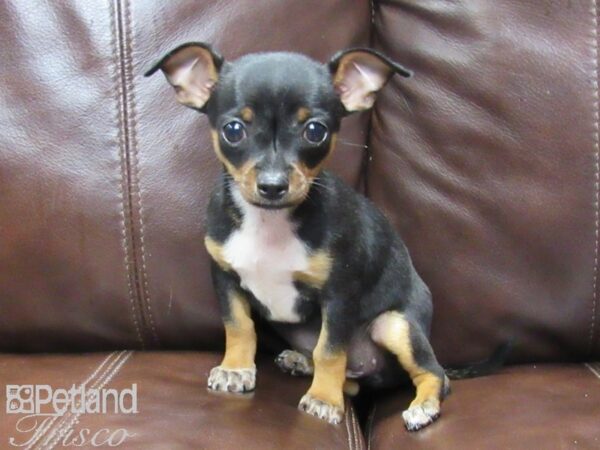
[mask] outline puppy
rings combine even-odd
[[[341,120],[348,114],[372,108],[376,95],[393,75],[410,78],[411,72],[373,49],[359,48],[339,52],[326,65],[295,53],[256,53],[228,63],[205,43],[186,43],[167,54],[146,75],[161,70],[174,89],[177,101],[208,116],[215,153],[224,168],[208,206],[206,247],[212,259],[212,275],[226,331],[226,351],[221,364],[210,371],[208,389],[240,393],[254,390],[256,377],[255,359],[256,339],[252,313],[257,312],[269,320],[281,323],[298,323],[318,319],[321,327],[311,361],[292,351],[278,358],[283,366],[314,375],[311,386],[298,405],[301,410],[335,424],[342,420],[344,408],[343,389],[346,375],[350,343],[357,330],[367,329],[372,342],[394,357],[416,386],[416,397],[402,416],[408,430],[417,430],[431,423],[440,414],[440,402],[450,384],[428,341],[432,310],[431,293],[413,266],[407,248],[387,220],[372,203],[322,167],[333,151]]]

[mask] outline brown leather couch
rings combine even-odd
[[[533,449],[600,448],[600,363],[600,301],[598,294],[599,180],[598,8],[596,0],[552,1],[524,0],[415,0],[193,1],[129,0],[53,2],[1,0],[0,5],[0,319],[0,449],[28,442],[23,448],[61,448],[82,434],[84,448],[105,442],[105,429],[129,433],[119,448],[136,449],[317,449]],[[432,343],[443,364],[463,364],[487,356],[498,343],[516,339],[509,366],[492,376],[455,382],[439,421],[418,433],[405,432],[400,413],[410,399],[410,390],[363,395],[349,402],[344,423],[333,427],[295,410],[309,380],[289,377],[276,371],[269,351],[280,345],[268,330],[264,332],[257,390],[252,398],[224,398],[206,393],[207,371],[218,362],[224,338],[202,241],[204,209],[219,167],[210,148],[206,119],[176,104],[167,84],[158,77],[144,80],[142,73],[164,52],[191,39],[212,42],[230,60],[251,51],[296,50],[324,61],[338,49],[370,44],[415,71],[411,81],[391,80],[371,112],[347,119],[331,168],[379,204],[401,233],[435,299]],[[34,425],[8,410],[6,385],[50,385],[56,388],[83,384],[121,389],[138,384],[138,414],[67,414]],[[101,434],[94,443],[85,431]]]

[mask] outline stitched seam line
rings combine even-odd
[[[354,450],[353,443],[353,439],[351,435],[349,420],[348,414],[349,406],[349,401],[346,401],[346,405],[345,410],[344,419],[346,430],[347,435],[348,447],[350,450]]]
[[[39,430],[29,443],[25,450],[30,450],[48,431],[58,419],[63,417],[57,415],[52,418],[44,427]],[[100,371],[113,356],[117,354],[117,352],[112,352],[107,356],[95,370],[87,379],[83,381],[80,386],[85,386],[97,376]]]
[[[365,144],[366,144],[361,167],[361,175],[363,186],[363,192],[365,196],[369,197],[369,175],[371,162],[373,158],[370,146],[371,142],[372,133],[371,133],[373,121],[374,107],[369,112],[369,116],[367,122],[366,137]],[[369,42],[369,47],[373,48],[374,44],[375,26],[375,0],[370,0],[370,19]]]
[[[367,450],[371,450],[371,444],[373,432],[373,426],[375,415],[376,408],[376,404],[375,404],[368,419],[367,432]]]
[[[125,66],[125,58],[124,33],[121,6],[120,0],[115,0],[118,37],[119,71],[120,83],[119,82],[120,93],[121,121],[123,142],[123,154],[125,158],[127,198],[130,242],[133,256],[132,267],[132,273],[136,293],[135,297],[137,304],[137,308],[142,326],[142,329],[146,329],[145,317],[138,273],[137,254],[137,245],[136,241],[132,185],[131,156],[130,136],[128,132],[129,121],[128,88],[126,71]],[[143,342],[145,348],[145,338]]]
[[[348,398],[347,419],[351,427],[353,447],[358,450],[356,436],[356,432],[354,424],[354,422],[352,419],[352,413],[351,400],[349,399]]]
[[[122,246],[124,254],[124,263],[126,274],[129,300],[132,318],[137,339],[143,349],[145,345],[138,318],[139,314],[134,293],[134,275],[135,270],[132,266],[131,257],[129,249],[132,247],[131,240],[127,225],[131,221],[128,217],[130,209],[129,204],[129,195],[125,194],[128,190],[127,161],[127,150],[124,142],[125,128],[124,114],[122,101],[123,95],[123,90],[121,81],[121,66],[119,58],[120,54],[119,48],[120,32],[117,23],[117,10],[115,4],[111,2],[111,15],[112,43],[115,57],[114,60],[115,71],[114,78],[117,93],[116,106],[116,121],[118,124],[118,138],[120,165],[120,174],[121,180],[119,184],[119,190],[121,197],[121,208],[120,212],[121,220],[121,224]]]
[[[597,299],[598,259],[599,229],[600,213],[599,209],[600,185],[600,146],[599,125],[600,117],[598,71],[598,62],[599,58],[598,43],[598,35],[597,0],[593,0],[591,9],[593,29],[592,33],[593,39],[593,62],[594,68],[592,77],[594,101],[593,116],[594,120],[593,124],[594,128],[593,134],[594,144],[594,210],[595,232],[594,261],[593,288],[593,295],[591,321],[589,336],[589,354],[592,355],[594,345]]]
[[[132,190],[137,199],[139,234],[139,251],[141,262],[140,280],[139,281],[140,287],[141,301],[145,308],[153,339],[155,344],[160,344],[153,317],[148,285],[146,257],[144,236],[145,230],[143,219],[144,213],[140,184],[139,155],[138,151],[139,149],[137,138],[137,120],[135,94],[133,79],[133,39],[131,5],[130,0],[124,0],[125,7],[124,30],[125,51],[124,54],[124,77],[126,82],[128,98],[130,104],[127,129],[130,130],[130,149],[133,156],[133,165],[131,169],[132,177],[132,187],[135,186]]]
[[[599,368],[595,368],[595,367],[588,363],[585,363],[584,366],[588,368],[599,380],[600,378],[600,366]]]
[[[104,380],[99,380],[99,384],[97,384],[92,388],[97,389],[103,389],[116,375],[133,354],[132,352],[128,352],[110,373],[106,373]],[[79,419],[82,413],[77,412],[72,418],[69,422],[64,428],[60,430],[56,439],[49,447],[42,450],[49,450],[53,449],[63,436],[65,436],[68,432],[72,430],[73,426],[79,423]],[[119,359],[121,356],[119,354]]]
[[[72,430],[73,426],[79,423],[79,419],[82,413],[78,412],[74,414],[71,411],[63,416],[65,419],[59,428],[55,429],[51,435],[46,440],[45,445],[39,449],[41,450],[52,450],[67,433]],[[132,356],[133,352],[129,351],[122,351],[97,380],[93,384],[91,389],[103,389],[114,377],[128,360]],[[91,392],[86,396],[86,400],[91,399]],[[79,402],[77,408],[82,407],[81,402]],[[54,439],[51,438],[55,435]]]
[[[375,21],[375,0],[370,0],[370,5],[371,19],[370,17],[371,23],[371,32],[373,28]]]
[[[355,445],[357,449],[362,449],[361,441],[360,436],[360,428],[357,422],[354,409],[352,407],[350,413],[351,416],[353,427],[355,439]]]
[[[138,261],[138,243],[136,237],[136,227],[133,185],[134,183],[131,157],[132,149],[130,130],[130,115],[129,94],[130,89],[127,62],[126,27],[124,21],[121,0],[114,0],[115,25],[118,60],[119,92],[120,121],[122,142],[122,158],[124,166],[124,186],[126,205],[127,228],[132,257],[130,263],[130,275],[133,287],[133,300],[136,305],[136,310],[140,326],[142,342],[142,348],[146,348],[146,338],[148,334],[148,322],[144,305],[142,283],[139,277],[140,272]]]
[[[60,436],[64,436],[64,432],[65,426],[73,415],[72,411],[68,411],[61,416],[59,422],[56,427],[54,427],[41,445],[37,447],[37,450],[46,450],[51,443],[60,439]],[[108,371],[110,371],[119,360],[124,352],[120,352],[117,356],[100,375],[99,379],[93,382],[91,388],[95,388],[97,381],[102,379]],[[81,407],[81,402],[77,402],[77,407]]]
[[[57,420],[60,419],[58,426],[59,428],[64,416],[55,415],[51,420],[46,423],[44,427],[38,430],[29,442],[28,445],[24,450],[31,450],[32,447],[37,444],[39,440],[43,438],[46,434],[52,427]],[[117,354],[117,352],[112,352],[104,358],[104,359],[97,367],[79,386],[85,386],[97,376],[100,371],[106,364],[111,358]]]

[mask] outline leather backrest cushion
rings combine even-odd
[[[405,82],[396,78],[378,99],[372,120],[368,192],[395,224],[407,242],[419,270],[432,289],[434,300],[433,344],[444,362],[463,362],[484,357],[500,342],[515,338],[515,360],[584,359],[600,355],[600,301],[597,294],[598,244],[598,53],[597,10],[593,1],[569,2],[547,2],[514,0],[453,2],[377,1],[374,46],[416,71],[413,79]]]
[[[211,150],[206,119],[176,103],[171,89],[161,75],[146,80],[141,75],[163,54],[185,41],[208,41],[230,60],[251,51],[284,50],[301,51],[324,62],[339,49],[368,44],[371,17],[370,2],[323,1],[149,1],[118,0],[114,2],[0,2],[0,45],[3,53],[0,68],[0,316],[0,351],[98,350],[119,347],[162,347],[213,348],[222,345],[222,327],[210,280],[208,258],[203,247],[203,224],[206,202],[220,168]],[[367,115],[348,120],[332,164],[351,184],[358,185],[366,138]]]

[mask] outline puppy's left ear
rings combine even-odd
[[[178,102],[189,107],[202,110],[206,104],[218,80],[220,70],[224,59],[207,44],[192,42],[181,45],[171,51],[153,66],[145,75],[147,77],[152,75],[160,69],[174,88]]]
[[[377,92],[382,89],[392,76],[396,73],[406,78],[412,77],[412,72],[373,49],[357,48],[342,51],[333,56],[328,65],[331,73],[334,86],[347,112],[354,112],[368,109],[373,106]]]

